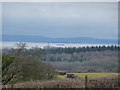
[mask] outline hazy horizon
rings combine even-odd
[[[26,36],[27,37],[27,36],[31,36],[31,37],[44,37],[44,38],[54,38],[54,39],[56,38],[57,39],[57,38],[89,38],[90,39],[91,38],[91,39],[107,39],[107,40],[118,40],[118,38],[111,38],[111,39],[108,38],[85,37],[83,36],[83,37],[79,36],[79,37],[47,37],[47,36],[40,36],[40,35],[19,35],[19,34],[18,35],[14,35],[14,34],[3,34],[2,36]],[[1,36],[1,35],[0,36]]]

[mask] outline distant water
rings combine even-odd
[[[65,47],[85,47],[88,46],[91,47],[91,46],[102,46],[105,45],[105,46],[110,46],[114,44],[85,44],[86,43],[82,44],[82,43],[31,43],[31,42],[28,42],[26,43],[27,44],[27,48],[32,48],[32,47],[40,47],[40,48],[45,48],[45,47],[62,47],[65,48]],[[17,48],[16,44],[17,42],[0,42],[0,48]],[[115,44],[114,45],[115,45]]]

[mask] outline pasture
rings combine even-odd
[[[69,74],[76,74],[74,75],[81,78],[85,78],[86,74],[88,78],[97,78],[109,76],[114,75],[118,75],[118,73],[66,73]],[[57,75],[58,80],[59,79],[64,79],[68,77],[65,75]]]

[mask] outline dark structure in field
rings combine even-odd
[[[67,78],[75,78],[78,77],[74,75],[76,74],[67,74]]]
[[[60,75],[66,75],[66,72],[59,72]]]
[[[89,72],[97,72],[95,70],[91,69],[89,70],[87,71]]]

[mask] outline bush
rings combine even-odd
[[[37,52],[41,50],[37,50],[40,48],[26,49],[24,47],[18,48],[13,50],[12,48],[12,52],[10,51],[11,52],[9,55],[8,51],[9,52],[8,50],[6,55],[5,53],[2,58],[3,64],[3,69],[2,67],[3,74],[2,72],[3,80],[2,79],[4,85],[5,84],[11,83],[13,84],[17,82],[27,81],[31,81],[40,80],[50,79],[54,78],[54,69],[48,64],[41,62],[42,55],[41,52]]]

